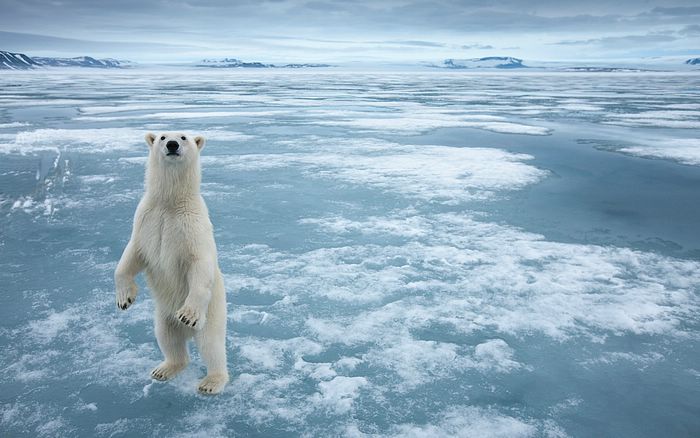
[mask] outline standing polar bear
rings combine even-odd
[[[199,391],[206,394],[220,393],[228,381],[225,343],[226,339],[226,299],[222,276],[217,263],[217,252],[207,208],[200,194],[201,173],[199,156],[205,142],[203,137],[169,132],[159,136],[149,133],[144,137],[150,149],[146,173],[146,191],[136,210],[132,234],[115,271],[116,301],[118,307],[124,311],[136,300],[137,288],[134,278],[139,272],[144,271],[155,301],[155,334],[165,360],[152,371],[151,376],[159,380],[168,380],[184,369],[189,361],[187,342],[193,336],[199,351],[207,366],[207,376],[198,384]]]

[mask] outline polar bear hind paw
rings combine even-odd
[[[186,364],[174,364],[164,361],[159,365],[151,371],[151,377],[155,379],[160,381],[164,381],[168,380],[176,375],[186,367]]]
[[[207,376],[201,380],[198,386],[198,391],[203,394],[210,395],[214,395],[220,393],[223,389],[228,381],[229,380],[228,375],[224,374],[213,374]]]

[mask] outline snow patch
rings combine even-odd
[[[700,166],[700,140],[696,139],[679,139],[672,139],[660,140],[654,143],[650,142],[643,145],[618,148],[617,151],[631,155],[638,156],[644,158],[652,158],[667,159],[679,162],[686,165]]]
[[[341,414],[350,411],[353,405],[353,401],[358,395],[361,388],[369,383],[365,377],[352,377],[338,376],[329,381],[323,381],[318,384],[319,393],[315,394],[313,398],[314,402],[333,410],[337,413]]]
[[[511,370],[520,368],[522,365],[512,359],[514,351],[503,339],[492,339],[477,345],[474,352],[474,357],[477,361],[478,367],[484,369],[492,369],[501,372],[507,372]]]
[[[401,424],[394,428],[391,436],[406,438],[459,437],[466,438],[523,438],[536,436],[538,431],[536,426],[527,421],[499,413],[493,409],[466,406],[468,407],[451,407],[443,416],[430,423],[421,425],[415,424]]]
[[[343,139],[317,139],[311,138],[307,141],[295,143],[296,147],[310,148],[309,152],[269,154],[251,154],[225,157],[205,157],[203,165],[225,166],[233,170],[258,170],[300,165],[307,176],[312,178],[335,179],[435,202],[452,204],[475,199],[483,200],[494,197],[497,191],[518,189],[537,182],[546,176],[547,172],[523,162],[532,159],[530,155],[510,153],[499,149],[481,148],[463,148],[429,145],[404,145],[372,139],[347,140]]]
[[[130,151],[147,150],[144,141],[146,129],[124,128],[94,128],[90,129],[39,129],[31,131],[22,131],[15,134],[13,143],[0,143],[0,153],[18,153],[23,155],[45,151],[59,151],[64,150],[89,154],[110,154],[116,151]],[[218,129],[209,129],[196,132],[211,141],[244,141],[253,138],[253,136],[234,131]]]

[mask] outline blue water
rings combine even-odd
[[[700,435],[700,323],[700,202],[700,144],[695,143],[700,122],[700,77],[694,74],[453,73],[177,71],[3,73],[0,82],[0,436],[543,436],[688,437]],[[172,130],[205,135],[202,192],[210,210],[228,295],[230,384],[222,395],[208,398],[195,392],[205,368],[197,355],[184,373],[168,383],[152,382],[148,373],[161,359],[152,328],[153,303],[143,281],[136,304],[124,313],[115,307],[112,274],[129,236],[134,209],[142,195],[147,133]]]

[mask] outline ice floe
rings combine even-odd
[[[627,146],[618,148],[617,151],[631,155],[647,158],[651,158],[668,159],[689,165],[700,166],[700,139],[679,139],[668,139],[664,140],[660,139],[655,142],[647,142],[647,144],[635,146]]]
[[[116,152],[135,151],[146,151],[143,138],[148,129],[126,128],[86,128],[82,129],[40,129],[28,131],[21,131],[10,137],[12,141],[0,143],[0,153],[6,153],[30,154],[44,151],[51,151],[55,152],[66,151],[90,154],[112,154]],[[198,131],[197,133],[205,136],[210,141],[243,141],[251,139],[253,135],[222,129],[215,128]]]
[[[547,172],[525,163],[533,157],[525,154],[517,154],[491,148],[464,148],[430,145],[417,145],[413,146],[372,139],[349,140],[336,138],[324,139],[309,138],[292,144],[296,148],[304,148],[306,152],[290,152],[274,154],[249,154],[224,157],[207,157],[202,161],[205,166],[225,166],[233,170],[254,170],[300,166],[309,177],[340,180],[351,183],[367,185],[374,188],[436,202],[451,203],[472,199],[485,199],[495,196],[497,191],[518,189],[538,181],[546,176]]]

